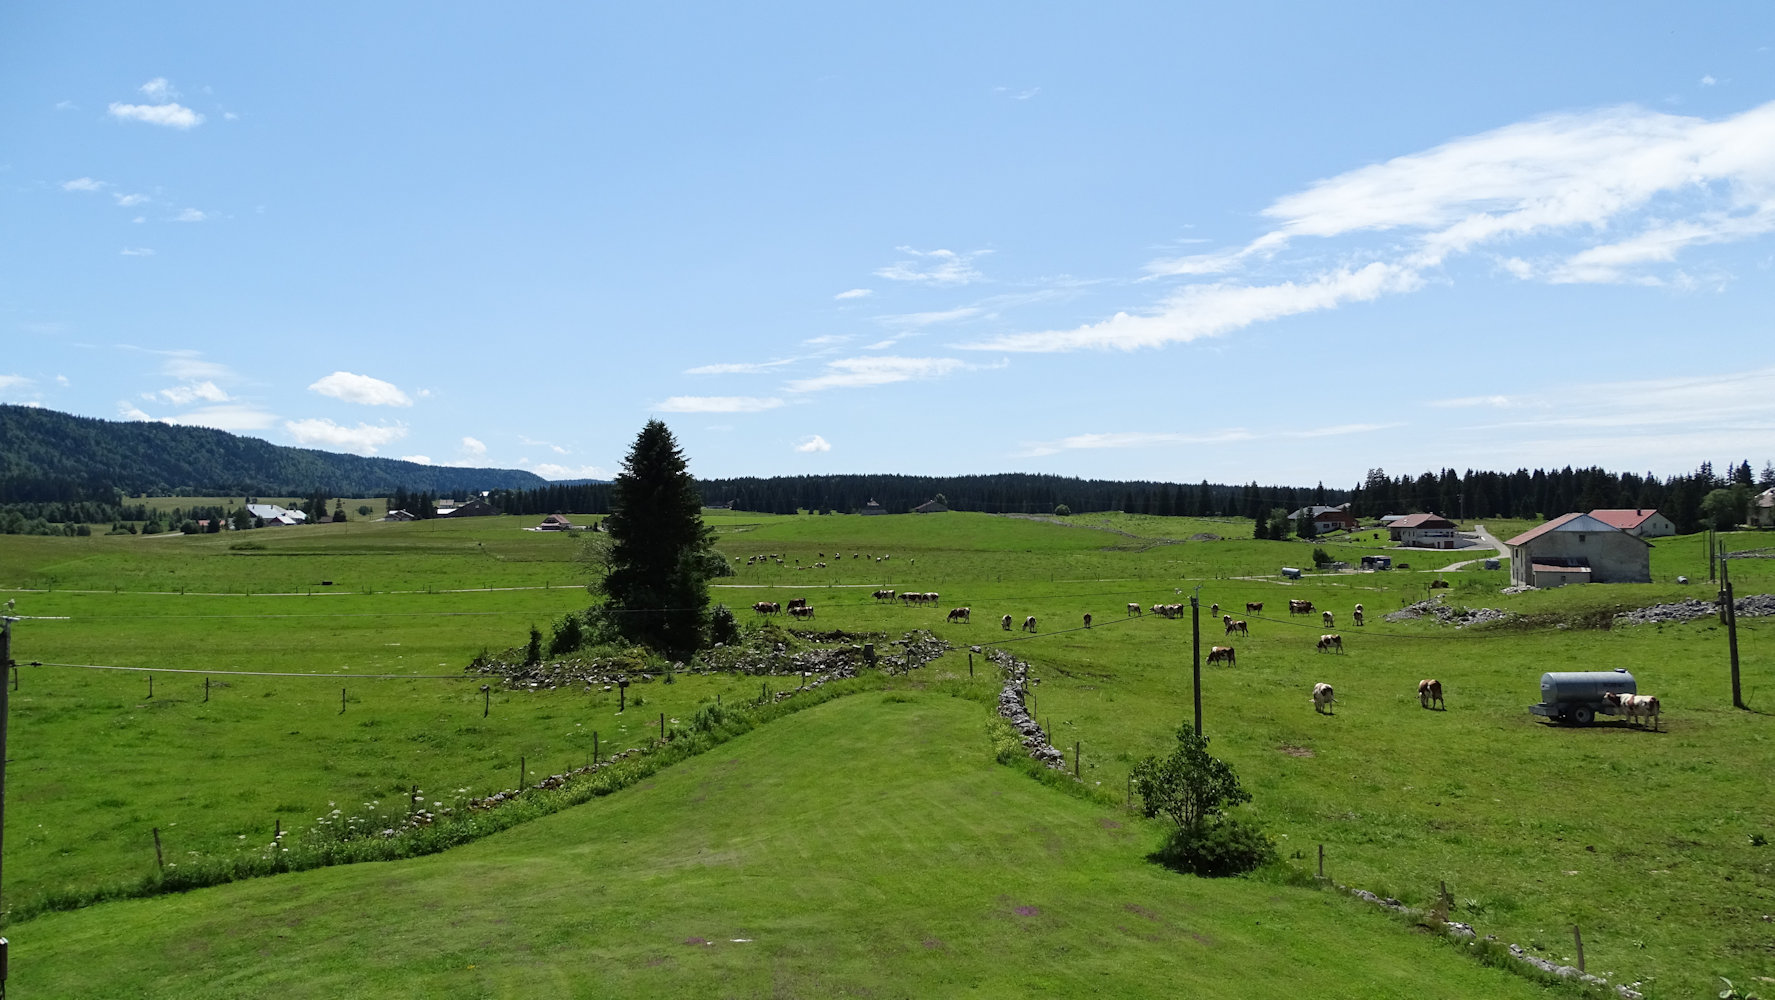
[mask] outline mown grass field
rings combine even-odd
[[[342,953],[329,975],[385,967],[398,995],[535,995],[504,982],[555,983],[558,995],[694,992],[720,969],[757,992],[821,995],[852,988],[916,996],[965,988],[1083,990],[1093,969],[1112,995],[1181,974],[1159,952],[1112,934],[1089,886],[1160,886],[1192,914],[1212,913],[1217,956],[1238,957],[1227,912],[1283,923],[1294,978],[1206,992],[1253,996],[1307,984],[1323,940],[1355,956],[1326,971],[1327,995],[1389,995],[1391,979],[1362,976],[1448,954],[1472,987],[1398,986],[1441,995],[1507,995],[1523,986],[1449,952],[1324,894],[1267,883],[1182,880],[1142,861],[1158,830],[1120,810],[1128,769],[1191,716],[1189,622],[1125,616],[1125,603],[1183,602],[1200,585],[1204,646],[1226,643],[1206,607],[1216,601],[1251,622],[1235,668],[1203,668],[1205,730],[1255,794],[1252,810],[1305,869],[1324,843],[1330,876],[1422,905],[1447,881],[1459,919],[1557,958],[1571,955],[1571,924],[1583,926],[1589,967],[1676,997],[1775,975],[1775,849],[1775,807],[1768,792],[1775,683],[1769,620],[1741,619],[1739,638],[1750,713],[1729,708],[1723,629],[1714,621],[1615,630],[1594,627],[1613,608],[1707,595],[1706,562],[1700,539],[1660,539],[1651,583],[1500,596],[1508,571],[1429,572],[1469,554],[1410,553],[1414,571],[1277,580],[1280,565],[1310,565],[1310,543],[1251,541],[1249,523],[1098,514],[1051,522],[972,515],[777,518],[734,513],[709,518],[739,572],[714,591],[729,606],[804,595],[817,607],[816,627],[890,632],[926,626],[958,643],[999,644],[1035,665],[1037,712],[1069,754],[1078,742],[1092,802],[1062,796],[990,761],[978,703],[907,691],[904,704],[865,694],[805,715],[946,718],[927,740],[959,768],[901,786],[883,774],[906,747],[776,735],[796,717],[733,743],[787,776],[740,807],[708,808],[760,857],[818,869],[828,842],[891,931],[812,881],[790,951],[663,948],[648,935],[684,907],[770,919],[766,899],[793,892],[782,867],[749,862],[738,889],[683,858],[698,810],[663,788],[711,760],[684,763],[640,788],[430,859],[316,872],[33,919],[8,932],[15,942],[86,941],[87,952],[57,944],[52,982],[74,984],[105,947],[148,940],[142,982],[176,982],[176,937],[227,915],[232,906],[279,908],[276,884],[314,903],[337,897],[349,917],[302,915],[294,946],[319,948],[324,935],[387,937],[352,899],[388,879],[473,923],[492,902],[465,886],[496,856],[523,870],[581,866],[535,846],[560,840],[630,860],[620,881],[579,875],[505,919],[544,935],[543,916],[601,892],[625,917],[567,916],[570,933],[548,942],[494,935],[481,955],[438,928]],[[620,716],[604,692],[497,693],[484,720],[478,681],[450,680],[479,649],[521,644],[528,628],[586,604],[577,538],[523,531],[527,518],[389,525],[366,522],[186,538],[0,538],[0,586],[53,589],[17,593],[16,660],[156,668],[152,700],[143,674],[26,665],[12,702],[4,899],[141,876],[154,863],[149,828],[159,827],[169,856],[256,848],[276,823],[298,831],[330,809],[385,801],[417,784],[439,799],[514,786],[519,755],[539,774],[583,761],[593,729],[606,741],[640,736],[714,698],[757,694],[754,681],[694,675],[629,689],[647,703]],[[1610,724],[1583,730],[1550,727],[1526,712],[1543,670],[1627,667],[1667,705],[1662,734]],[[1052,932],[979,917],[1006,864],[1073,894]],[[1381,621],[1383,613],[1424,597],[1438,575],[1453,582],[1447,603],[1518,611],[1517,623],[1473,629]],[[286,986],[298,972],[246,954],[274,939],[250,931],[206,961],[239,971],[247,993]],[[873,786],[901,839],[876,858],[879,830],[856,831],[838,803],[783,803]],[[953,796],[1012,795],[1024,827],[944,826]],[[1336,612],[1346,655],[1313,652],[1322,623],[1285,614],[1291,596]],[[1731,565],[1739,595],[1775,591],[1775,562],[1743,559]],[[1078,813],[1088,835],[1056,834],[1031,849],[1028,816]],[[1043,980],[987,970],[989,956],[1048,954]],[[938,609],[877,604],[874,587],[942,592]],[[1449,711],[1422,712],[1412,694],[1420,676],[1443,679]],[[1337,714],[1317,717],[1305,695],[1317,679],[1337,685]],[[915,911],[942,946],[895,951]],[[1321,542],[1337,559],[1390,550],[1361,538]],[[1037,615],[1043,630],[1032,638],[998,629],[999,615]],[[945,625],[945,610],[971,605],[972,625]],[[935,669],[961,679],[967,663],[958,651]],[[488,979],[424,956],[462,956]],[[1347,610],[1360,601],[1370,624],[1349,628]],[[1769,536],[1731,536],[1733,548],[1759,547]],[[782,554],[786,564],[744,565],[755,554]],[[909,866],[941,893],[899,880]],[[316,678],[251,677],[241,671],[319,674]],[[784,815],[742,830],[751,811]],[[582,945],[610,963],[566,957]],[[1226,970],[1204,958],[1205,983]]]

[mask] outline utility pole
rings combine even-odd
[[[1199,597],[1200,584],[1191,597],[1193,662],[1194,716],[1195,733],[1200,736],[1202,732],[1202,708]]]
[[[1720,553],[1720,565],[1721,569],[1723,610],[1728,633],[1729,656],[1733,707],[1740,709],[1746,708],[1742,700],[1740,666],[1736,629],[1735,604],[1732,585],[1730,581],[1727,554],[1722,546]]]
[[[5,789],[5,769],[7,745],[7,728],[9,713],[10,684],[0,682],[0,866],[3,866],[3,844]],[[0,617],[0,681],[14,668],[11,656],[11,629],[13,622],[20,619],[8,615]],[[5,945],[0,942],[0,998],[4,995],[5,970],[3,961]],[[0,888],[4,880],[0,879]]]

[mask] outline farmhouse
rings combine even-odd
[[[560,514],[550,514],[544,517],[535,530],[544,531],[567,531],[572,530],[572,525],[568,518]]]
[[[1312,517],[1315,533],[1321,535],[1337,530],[1354,531],[1360,527],[1357,519],[1345,508],[1334,508],[1316,514]]]
[[[388,511],[383,519],[384,521],[399,522],[407,522],[417,520],[416,515],[402,509],[394,509]]]
[[[1676,535],[1675,524],[1655,509],[1598,509],[1590,511],[1590,516],[1637,537],[1646,538]]]
[[[935,500],[932,500],[911,509],[913,513],[924,513],[945,512],[949,510],[947,506]]]
[[[1748,520],[1751,526],[1761,528],[1775,526],[1775,486],[1752,498],[1749,505]]]
[[[453,508],[438,507],[435,515],[439,517],[458,517],[491,516],[499,513],[485,497],[477,497]]]
[[[873,499],[871,499],[865,503],[861,509],[861,514],[866,515],[879,515],[886,514],[888,510]]]
[[[1461,545],[1454,523],[1436,514],[1411,514],[1393,521],[1388,526],[1391,539],[1409,547],[1444,549],[1453,549]]]
[[[1587,513],[1571,513],[1548,522],[1507,541],[1511,556],[1512,584],[1548,588],[1573,583],[1650,582],[1649,543]]]
[[[289,526],[305,523],[307,519],[306,513],[300,510],[287,509],[275,504],[247,504],[246,509],[254,518],[268,526]]]

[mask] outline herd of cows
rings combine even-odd
[[[1630,694],[1608,694],[1604,696],[1631,722],[1647,720],[1657,728],[1660,706],[1655,696]],[[938,606],[941,597],[938,592],[875,590],[872,595],[876,602],[898,601],[905,605]],[[1419,703],[1423,709],[1445,709],[1442,682],[1429,677],[1418,682]],[[1131,602],[1126,605],[1126,617],[1140,616],[1149,612],[1170,619],[1182,617],[1188,604],[1154,604],[1148,607]],[[1318,610],[1310,600],[1290,599],[1289,616],[1320,614],[1324,628],[1335,627],[1337,616],[1330,610]],[[1210,606],[1210,613],[1220,619],[1226,636],[1249,636],[1249,621],[1222,612],[1219,603]],[[1315,683],[1310,696],[1316,712],[1331,715],[1335,699],[1334,690],[1329,683]],[[1214,645],[1206,657],[1208,665],[1237,666],[1235,647]],[[1345,652],[1342,634],[1328,632],[1318,635],[1315,644],[1316,652]],[[786,610],[794,618],[813,619],[814,610],[805,597],[788,600]],[[945,620],[951,624],[971,622],[971,607],[962,606],[949,609]],[[775,601],[757,601],[752,609],[760,615],[778,614],[786,608]],[[1353,626],[1364,626],[1364,607],[1359,603],[1354,605],[1348,619]],[[1021,630],[1032,634],[1040,632],[1036,615],[1024,617]],[[1262,613],[1264,602],[1246,602],[1244,611],[1252,616]],[[999,621],[1004,632],[1013,630],[1015,616],[1006,614]],[[1083,627],[1090,628],[1094,622],[1091,613],[1083,614]]]

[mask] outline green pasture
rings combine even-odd
[[[643,786],[431,858],[288,875],[178,896],[46,916],[15,929],[12,984],[24,994],[70,997],[400,996],[549,997],[1111,996],[1535,997],[1542,990],[1333,893],[1258,883],[1183,879],[1142,861],[1151,833],[1124,814],[1054,792],[990,761],[978,703],[907,691],[848,698],[799,714],[658,775]]]
[[[1652,584],[1578,587],[1503,597],[1508,570],[1433,571],[1484,552],[1408,553],[1413,571],[1278,577],[1281,565],[1310,566],[1313,543],[1252,541],[1248,522],[1104,514],[1050,520],[969,514],[777,517],[731,512],[707,517],[737,572],[712,591],[749,625],[753,601],[808,597],[815,628],[889,633],[928,627],[961,647],[930,673],[965,677],[967,645],[997,645],[1034,665],[1036,713],[1069,756],[1078,744],[1089,799],[1067,798],[989,760],[980,704],[906,690],[905,703],[862,694],[775,724],[626,792],[435,858],[317,872],[31,919],[8,932],[15,942],[58,938],[58,995],[101,995],[75,970],[110,961],[167,994],[230,995],[218,979],[180,981],[181,934],[203,937],[208,969],[240,970],[234,994],[293,988],[297,962],[258,959],[253,933],[218,941],[198,930],[240,906],[272,906],[318,954],[326,934],[364,940],[315,965],[319,985],[374,968],[357,993],[500,995],[703,992],[708,976],[736,975],[736,996],[767,992],[778,969],[788,995],[1037,990],[1142,995],[1156,982],[1211,982],[1258,946],[1291,956],[1293,979],[1254,979],[1246,996],[1285,987],[1328,995],[1508,995],[1522,980],[1483,978],[1470,987],[1424,986],[1402,967],[1458,967],[1435,976],[1495,976],[1333,896],[1247,880],[1208,883],[1167,874],[1141,860],[1159,831],[1121,811],[1129,768],[1191,717],[1191,621],[1127,615],[1126,604],[1183,603],[1200,588],[1203,646],[1233,644],[1238,666],[1204,668],[1204,728],[1256,796],[1249,808],[1303,872],[1315,868],[1321,843],[1331,877],[1424,906],[1446,881],[1459,919],[1554,958],[1571,957],[1571,924],[1583,927],[1588,966],[1672,998],[1775,975],[1775,848],[1775,803],[1766,788],[1775,760],[1775,620],[1741,619],[1738,639],[1749,712],[1730,709],[1724,629],[1715,621],[1608,629],[1613,611],[1712,593],[1701,536],[1655,540]],[[579,537],[525,531],[529,517],[394,524],[359,522],[198,537],[0,538],[0,588],[12,588],[21,688],[11,696],[5,902],[140,878],[154,864],[151,828],[160,828],[167,859],[263,848],[275,825],[302,832],[329,809],[378,809],[416,784],[438,801],[515,786],[519,756],[539,776],[583,762],[591,739],[641,738],[712,699],[756,696],[755,680],[685,674],[630,688],[646,702],[621,714],[604,691],[497,692],[483,720],[479,678],[450,681],[480,649],[522,645],[527,629],[587,604]],[[1527,713],[1543,670],[1627,667],[1666,707],[1660,734],[1611,722],[1586,729],[1556,728]],[[1127,941],[1109,923],[1117,894],[1184,927],[1212,912],[1230,964]],[[817,776],[758,783],[742,807],[688,804],[672,789],[743,751],[764,770]],[[1052,883],[1068,916],[1036,935],[1019,919],[978,938],[962,933],[989,900]],[[1465,629],[1382,617],[1428,596],[1439,578],[1445,603],[1515,611],[1515,622]],[[508,920],[512,932],[460,931],[393,910],[384,923],[351,900],[380,886],[461,921]],[[746,845],[741,873],[701,871],[692,817],[710,813]],[[698,951],[653,934],[730,939],[780,920],[796,943]],[[877,788],[899,831],[887,839],[849,813],[849,787]],[[1732,561],[1738,595],[1775,592],[1775,559]],[[1024,827],[984,827],[951,799],[1009,801]],[[813,717],[883,719],[882,744],[846,742]],[[986,971],[993,953],[1073,956],[1034,973]],[[465,886],[480,877],[538,899],[512,913]],[[1345,561],[1398,550],[1359,535],[1317,543]],[[949,769],[900,784],[894,756],[929,754]],[[875,588],[941,592],[935,609],[874,600]],[[1419,709],[1417,679],[1443,680],[1448,711]],[[903,714],[939,721],[903,746],[887,721]],[[690,930],[704,893],[708,914],[735,913],[732,932]],[[1316,716],[1307,695],[1316,680],[1338,688],[1335,715]],[[766,874],[832,863],[802,890]],[[1209,608],[1217,602],[1251,629],[1229,642]],[[582,873],[543,893],[524,880],[559,867]],[[891,944],[921,921],[941,948]],[[1287,614],[1288,598],[1308,598],[1337,621]],[[621,876],[585,873],[590,855],[625,860]],[[1001,616],[1038,616],[1036,635],[1000,629]],[[1722,535],[1732,549],[1765,548],[1769,534]],[[1345,655],[1314,652],[1323,631],[1343,634]],[[541,915],[565,909],[570,936],[555,938]],[[1294,944],[1233,933],[1256,920]],[[847,871],[864,903],[835,905]],[[972,608],[970,625],[944,622],[956,606]],[[559,897],[602,901],[580,915]],[[597,959],[563,957],[585,938]],[[1189,908],[1157,909],[1161,888]],[[1365,604],[1368,625],[1350,626],[1353,604]],[[996,687],[976,655],[976,687]],[[337,897],[337,917],[310,912]]]

